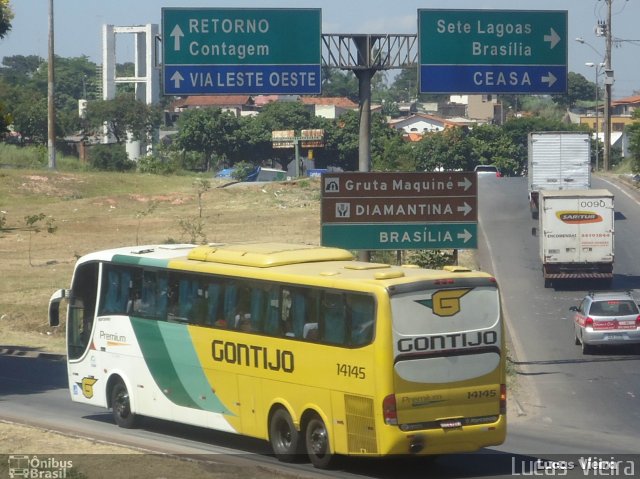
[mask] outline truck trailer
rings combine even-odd
[[[590,134],[581,132],[531,132],[528,137],[528,189],[530,209],[532,218],[536,219],[539,211],[539,192],[543,190],[574,190],[589,189],[591,181],[591,157]]]
[[[558,281],[597,280],[609,287],[613,278],[614,248],[614,195],[606,189],[593,189],[591,190],[564,190],[560,191],[542,190],[539,194],[539,216],[538,230],[540,253],[545,287],[550,287]]]

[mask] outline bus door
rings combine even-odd
[[[409,286],[391,297],[394,347],[394,382],[398,424],[411,430],[437,428],[450,424],[457,426],[497,421],[500,411],[501,386],[503,374],[501,357],[502,349],[501,311],[497,286],[487,280],[480,282],[467,280],[462,287],[414,290]]]
[[[72,400],[92,404],[104,404],[104,398],[99,403],[94,393],[103,388],[93,389],[98,379],[98,358],[96,352],[92,347],[92,332],[95,322],[97,290],[98,284],[99,263],[92,262],[79,265],[75,271],[69,300],[67,320],[67,349],[69,384]]]

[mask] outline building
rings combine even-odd
[[[637,95],[611,101],[611,107],[612,115],[621,116],[627,116],[632,117],[636,109],[640,108],[640,95]]]
[[[329,119],[334,119],[338,118],[343,114],[349,111],[357,111],[359,107],[356,103],[345,97],[301,97],[302,104],[310,108],[316,117],[323,117]]]
[[[425,133],[437,132],[445,130],[447,128],[458,126],[469,126],[473,122],[463,121],[456,121],[439,117],[434,115],[422,114],[417,114],[407,117],[403,117],[389,121],[389,125],[397,130],[402,130],[404,138],[410,141],[419,141]]]

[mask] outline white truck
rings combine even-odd
[[[608,287],[613,279],[614,247],[614,195],[606,189],[594,189],[590,190],[541,190],[539,196],[539,221],[538,226],[539,248],[545,287],[552,287],[554,282],[585,279],[598,280]]]
[[[558,190],[589,189],[591,181],[591,155],[590,134],[581,132],[531,132],[528,137],[528,187],[529,201],[532,218],[537,219],[539,208],[538,193],[543,190]]]

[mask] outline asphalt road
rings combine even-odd
[[[573,329],[568,308],[576,303],[595,285],[585,282],[545,289],[538,254],[538,238],[531,232],[538,222],[531,218],[528,206],[526,178],[483,178],[480,182],[479,194],[481,231],[479,259],[482,268],[496,275],[501,290],[509,332],[513,342],[511,349],[513,363],[519,373],[519,390],[515,393],[524,416],[519,427],[529,426],[551,440],[533,451],[528,444],[527,452],[560,453],[567,451],[601,453],[605,452],[640,453],[640,349],[636,347],[603,349],[592,355],[584,356],[579,346],[574,345]],[[607,188],[615,194],[615,242],[614,289],[637,289],[636,299],[640,300],[640,204],[637,198],[620,188],[618,184],[594,178],[592,188]],[[562,434],[567,434],[567,440],[560,443],[556,440]],[[513,437],[518,432],[511,428],[508,436]]]

